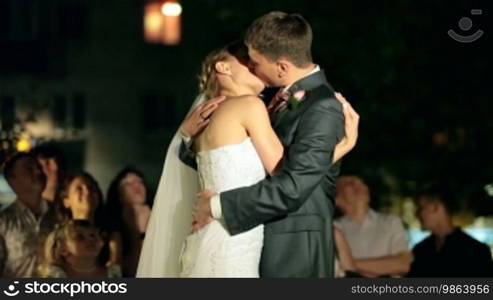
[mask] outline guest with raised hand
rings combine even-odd
[[[51,203],[53,203],[60,187],[63,182],[66,173],[65,158],[61,151],[53,145],[48,144],[38,146],[31,151],[34,156],[36,157],[42,168],[42,169],[46,176],[46,186],[43,192],[43,198]]]

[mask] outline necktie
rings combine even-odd
[[[267,108],[270,115],[272,116],[276,113],[283,109],[287,106],[289,98],[290,95],[288,91],[283,91],[282,87],[276,94],[271,101]]]

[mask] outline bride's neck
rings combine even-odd
[[[248,95],[257,96],[253,90],[248,87],[244,86],[240,86],[234,85],[236,86],[220,86],[217,92],[217,96],[235,97]]]

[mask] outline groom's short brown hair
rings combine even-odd
[[[300,14],[289,14],[278,11],[274,11],[262,16],[254,21],[247,30],[245,37],[245,44],[254,49],[272,61],[283,58],[288,60],[298,67],[304,67],[312,62],[311,49],[311,45],[313,36],[311,28],[308,22]]]

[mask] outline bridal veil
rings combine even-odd
[[[139,261],[136,277],[178,277],[180,273],[180,256],[183,244],[191,229],[192,219],[192,206],[196,198],[196,194],[199,190],[199,182],[197,172],[180,161],[179,154],[181,139],[179,132],[176,132],[168,148],[159,184],[147,229]],[[200,94],[194,102],[188,114],[197,106],[206,100],[204,95]]]

